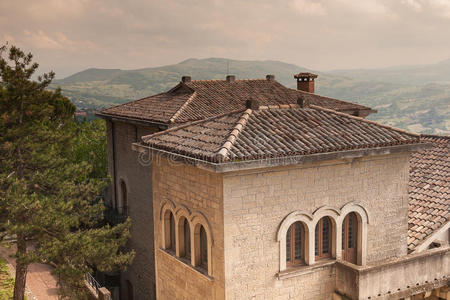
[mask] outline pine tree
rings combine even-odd
[[[59,279],[60,294],[80,299],[86,297],[84,282],[85,273],[91,271],[94,266],[101,271],[109,271],[119,268],[123,268],[131,262],[134,253],[122,250],[129,236],[129,221],[113,227],[105,226],[101,223],[104,207],[101,200],[98,196],[106,184],[103,180],[88,177],[93,171],[92,166],[87,162],[74,159],[77,149],[74,144],[74,136],[73,115],[75,108],[67,98],[62,95],[60,90],[46,90],[54,77],[53,71],[38,77],[37,82],[32,78],[39,65],[32,61],[32,56],[13,46],[2,46],[0,50],[0,227],[5,234],[16,237],[17,243],[14,300],[23,300],[28,266],[35,262],[56,264],[55,272]]]

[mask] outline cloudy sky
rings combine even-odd
[[[176,63],[188,58],[224,57],[234,59],[259,60],[279,60],[318,70],[349,68],[368,68],[401,65],[433,63],[450,58],[450,0],[163,0],[41,0],[37,1],[21,0],[0,0],[0,45],[7,41],[33,53],[40,64],[42,71],[54,70],[60,78],[89,67],[133,69]]]

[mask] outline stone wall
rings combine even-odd
[[[184,164],[170,161],[159,156],[158,161],[154,161],[153,176],[153,188],[155,231],[157,293],[157,300],[193,299],[200,299],[217,300],[224,299],[224,268],[223,245],[223,227],[222,176],[217,174]],[[162,249],[162,228],[161,211],[168,204],[175,213],[181,209],[188,211],[189,219],[193,220],[194,216],[203,215],[209,224],[212,240],[211,255],[212,259],[210,276],[204,274],[192,267],[190,263],[182,260]]]
[[[128,280],[132,284],[135,299],[155,299],[154,245],[153,236],[153,216],[152,193],[152,175],[151,166],[142,166],[138,161],[138,153],[131,150],[131,144],[137,141],[141,136],[150,134],[157,131],[157,128],[136,126],[132,124],[120,122],[108,123],[107,131],[109,171],[112,177],[116,173],[115,181],[117,186],[114,188],[114,179],[111,193],[112,197],[112,203],[117,203],[117,206],[122,207],[120,187],[120,181],[123,180],[126,185],[128,198],[129,214],[132,220],[131,233],[131,238],[128,243],[128,247],[136,251],[136,255],[132,265],[122,275],[122,294],[125,299],[127,293],[126,289],[127,285],[124,281]],[[115,153],[113,154],[112,140],[115,144],[114,149]]]
[[[315,164],[230,173],[223,176],[224,200],[225,284],[227,300],[236,299],[331,299],[335,286],[335,267],[331,265],[314,268],[280,279],[276,279],[280,268],[280,249],[277,240],[277,232],[283,219],[293,211],[301,210],[311,214],[317,209],[323,206],[341,207],[350,202],[360,203],[369,213],[369,222],[367,228],[367,253],[366,258],[369,263],[407,254],[407,213],[408,203],[407,186],[409,170],[409,153],[385,156],[377,156],[345,161],[331,161]]]

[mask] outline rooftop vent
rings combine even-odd
[[[226,77],[226,81],[229,82],[234,82],[235,80],[235,75],[227,75]]]
[[[253,99],[251,100],[247,100],[246,103],[246,108],[249,109],[255,110],[259,109],[259,105],[260,106],[258,101]]]
[[[308,108],[310,103],[309,104],[309,99],[304,95],[300,95],[297,100],[297,104],[298,104],[300,108]]]
[[[311,73],[299,73],[294,75],[294,78],[297,79],[297,89],[300,90],[311,93],[314,93],[314,81],[318,76],[318,75]]]
[[[266,75],[266,80],[269,81],[274,81],[275,79],[275,75]]]
[[[181,81],[184,83],[190,82],[191,81],[191,77],[189,76],[182,76]]]

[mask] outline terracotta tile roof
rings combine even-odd
[[[194,158],[216,163],[279,157],[283,157],[369,148],[418,143],[420,136],[363,119],[316,106],[308,108],[301,108],[296,104],[284,104],[273,106],[261,106],[257,109],[246,109],[179,126],[151,135],[143,137],[141,142],[154,148]]]
[[[225,80],[208,80],[181,82],[171,90],[165,93],[130,102],[103,110],[100,115],[116,116],[163,123],[181,123],[203,119],[233,111],[245,108],[246,100],[258,100],[261,105],[293,104],[297,103],[297,99],[301,96],[308,100],[312,104],[342,112],[371,111],[369,107],[292,89],[286,87],[274,80],[258,79],[250,80],[237,80],[229,82]]]
[[[408,250],[412,251],[419,245],[429,236],[449,221],[450,213],[450,137],[423,135],[420,140],[434,144],[432,148],[419,151],[413,154],[410,169],[408,227]]]

